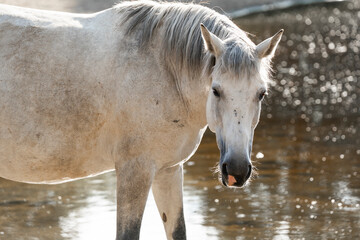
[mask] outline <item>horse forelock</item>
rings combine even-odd
[[[146,0],[121,3],[115,6],[121,16],[120,23],[125,29],[125,33],[129,35],[134,33],[138,34],[138,43],[141,48],[146,48],[151,41],[153,36],[159,33],[164,35],[160,49],[169,70],[176,71],[175,75],[183,73],[190,78],[196,79],[204,75],[210,75],[213,70],[214,64],[214,59],[212,55],[204,50],[204,45],[201,37],[200,24],[204,24],[208,29],[226,43],[226,49],[220,60],[220,70],[232,72],[236,77],[245,74],[250,74],[254,71],[259,71],[259,66],[255,53],[255,44],[248,38],[246,33],[237,27],[229,18],[203,6],[191,3],[157,2]],[[264,72],[268,72],[267,68],[268,64],[265,64]]]

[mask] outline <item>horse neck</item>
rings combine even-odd
[[[162,63],[161,65],[166,66],[165,69],[169,74],[173,82],[176,86],[178,92],[179,98],[183,105],[186,110],[187,116],[188,121],[194,125],[198,126],[202,128],[207,124],[206,115],[206,104],[209,91],[211,88],[211,77],[207,76],[197,69],[190,69],[183,70],[186,68],[183,63],[177,61],[176,57],[164,57],[163,55],[164,53],[161,48],[161,44],[155,44],[162,42],[161,35],[160,35],[153,39],[155,45],[154,54],[157,55]]]
[[[204,77],[191,78],[191,77],[184,74],[180,81],[179,85],[179,89],[181,92],[183,101],[187,111],[188,115],[189,122],[190,122],[203,128],[207,124],[206,115],[206,104],[209,91],[211,86],[211,82],[208,78]]]

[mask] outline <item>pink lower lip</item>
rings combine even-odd
[[[232,186],[237,182],[235,178],[233,177],[235,176],[229,175],[228,176],[228,185],[231,186]]]

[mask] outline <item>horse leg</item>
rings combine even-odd
[[[152,189],[154,197],[164,225],[167,236],[167,239],[181,240],[186,239],[186,231],[183,210],[183,195],[182,191],[183,179],[183,169],[182,165],[178,165],[170,168],[164,169],[157,173],[155,177],[152,185]]]
[[[116,239],[119,240],[139,239],[141,222],[148,195],[155,172],[155,166],[147,160],[139,158],[140,159],[135,159],[116,165],[117,185],[117,226]]]

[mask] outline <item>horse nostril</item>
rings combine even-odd
[[[222,174],[226,176],[228,175],[227,168],[227,164],[224,163],[222,166],[222,170],[221,168],[222,172]]]
[[[248,180],[251,175],[252,170],[252,166],[250,165],[248,165],[248,172],[246,176],[245,180],[246,182],[247,178]]]

